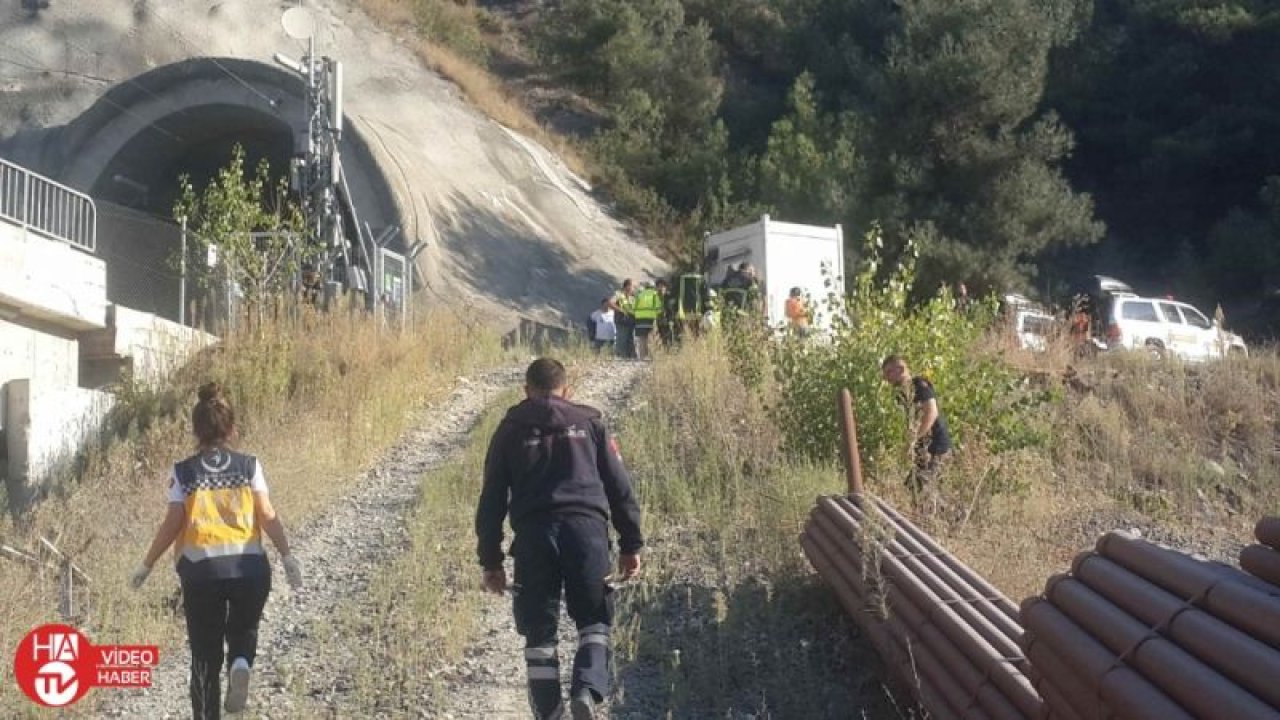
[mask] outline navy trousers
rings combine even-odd
[[[259,625],[271,587],[271,576],[267,575],[259,578],[243,578],[190,582],[182,581],[183,603],[191,652],[190,694],[194,720],[219,720],[221,713],[221,694],[220,677],[224,664],[242,656],[252,667],[256,654]]]
[[[557,632],[562,591],[568,613],[578,629],[578,646],[574,656],[570,692],[571,696],[586,688],[600,701],[609,694],[611,653],[610,637],[613,615],[612,589],[605,580],[611,570],[610,549],[607,525],[603,518],[579,515],[560,515],[524,527],[516,533],[511,552],[514,558],[514,612],[516,629],[526,640],[525,655],[531,704],[536,718],[554,717],[561,702]]]

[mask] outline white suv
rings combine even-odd
[[[1106,315],[1107,320],[1106,337],[1108,346],[1112,348],[1143,349],[1161,357],[1171,354],[1188,361],[1202,361],[1220,358],[1229,353],[1247,354],[1247,348],[1241,337],[1220,327],[1193,306],[1185,303],[1167,299],[1139,297],[1135,295],[1116,294],[1111,297],[1110,308]]]

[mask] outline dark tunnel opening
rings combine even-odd
[[[213,105],[186,109],[172,115],[131,139],[112,159],[91,189],[93,197],[143,212],[170,218],[179,190],[179,178],[185,174],[199,193],[231,160],[234,146],[238,144],[245,150],[245,175],[252,178],[259,162],[265,160],[269,165],[273,181],[287,174],[294,143],[291,128],[279,119],[241,106]]]
[[[245,179],[252,179],[260,161],[267,161],[272,183],[287,175],[294,146],[293,130],[279,118],[238,105],[210,105],[186,108],[159,121],[130,139],[109,161],[90,189],[99,207],[99,252],[112,266],[107,278],[107,294],[115,302],[175,320],[179,317],[180,296],[177,263],[181,235],[173,220],[173,209],[180,192],[180,177],[187,176],[198,194],[229,164],[236,144],[245,150]]]

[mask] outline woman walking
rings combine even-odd
[[[220,678],[225,657],[228,665],[228,680],[224,706],[228,713],[242,712],[247,702],[250,675],[256,652],[258,626],[271,586],[271,570],[260,535],[265,531],[279,552],[290,587],[302,587],[301,567],[291,553],[285,530],[270,501],[261,463],[253,456],[232,451],[226,446],[236,435],[234,411],[215,382],[200,388],[191,421],[198,444],[198,453],[174,465],[169,480],[167,513],[144,559],[129,581],[135,589],[142,586],[159,557],[174,544],[192,659],[190,685],[193,715],[196,720],[219,720]]]

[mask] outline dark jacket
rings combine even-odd
[[[620,552],[627,554],[638,552],[643,545],[639,509],[615,439],[608,432],[598,410],[554,397],[525,400],[509,410],[492,437],[485,462],[484,481],[476,516],[479,561],[487,570],[502,566],[503,520],[509,513],[515,533],[560,514],[596,516],[612,522],[619,535]]]

